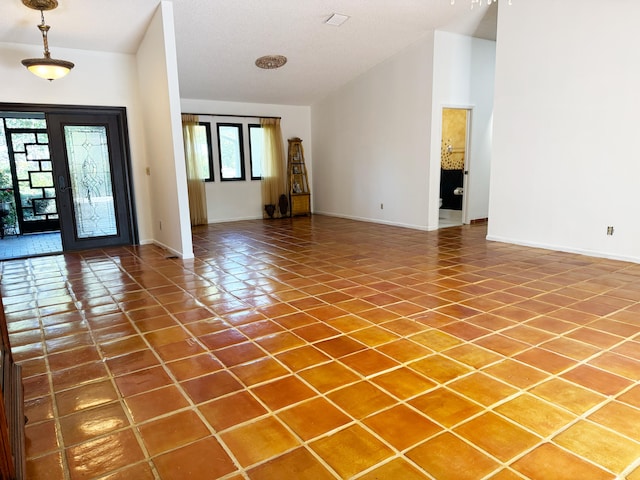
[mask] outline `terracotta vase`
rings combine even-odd
[[[282,217],[286,217],[288,215],[289,203],[287,196],[285,194],[281,194],[279,198],[279,207],[280,213]]]
[[[268,214],[271,219],[272,217],[273,219],[276,208],[277,207],[273,204],[268,204],[264,207],[267,214]]]

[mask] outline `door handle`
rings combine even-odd
[[[66,185],[66,180],[64,176],[60,174],[59,179],[59,183],[58,181],[60,191],[63,192],[67,191],[71,189],[71,187]]]

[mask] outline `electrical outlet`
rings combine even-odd
[[[381,210],[384,209],[384,206],[382,202],[380,205],[380,208]]]
[[[608,226],[607,229],[607,234],[608,236],[612,236],[614,233],[614,227],[612,226]]]

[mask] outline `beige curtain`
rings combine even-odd
[[[199,118],[194,115],[182,115],[183,135],[187,175],[188,196],[189,202],[191,226],[207,224],[208,220],[206,199],[205,184],[206,172],[204,166],[207,165],[208,159],[206,155],[206,149],[200,147],[207,144],[206,138],[199,138],[202,129],[195,128],[199,125]]]
[[[285,157],[283,140],[280,125],[280,119],[274,118],[261,118],[261,126],[263,127],[265,150],[263,158],[261,187],[262,191],[263,217],[267,218],[269,216],[264,209],[264,205],[275,205],[276,209],[275,216],[281,216],[278,207],[279,196],[285,193]]]

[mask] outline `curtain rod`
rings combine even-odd
[[[191,113],[183,112],[181,113],[186,115],[209,116],[220,116],[227,117],[250,118],[259,118],[278,119],[282,118],[279,116],[272,116],[250,115],[227,114],[204,113]]]

